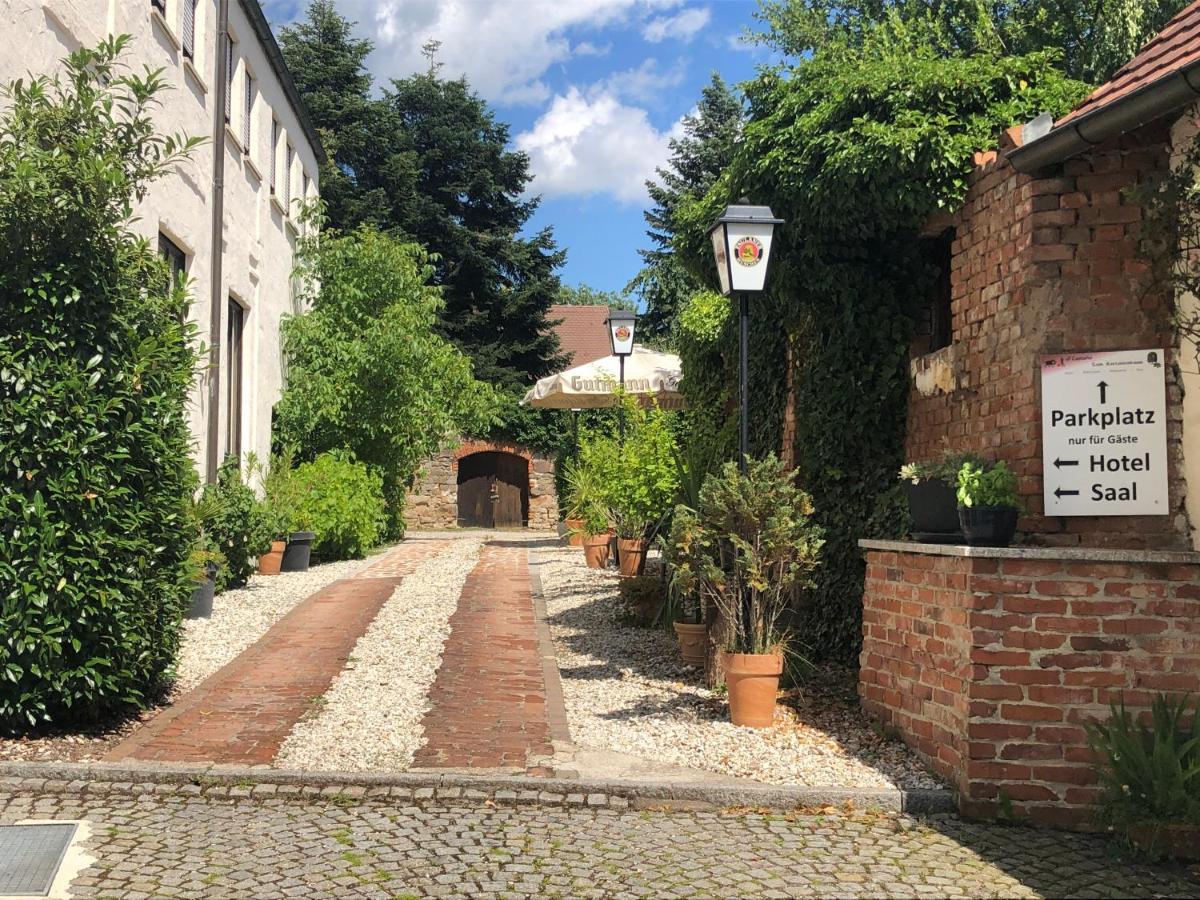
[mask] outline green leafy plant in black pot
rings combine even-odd
[[[197,537],[192,551],[189,555],[189,566],[192,571],[192,579],[195,585],[185,615],[187,619],[206,618],[211,615],[217,577],[227,562],[209,531],[209,524],[217,519],[225,510],[224,499],[214,494],[209,493],[192,500],[188,507],[188,517],[193,531]]]
[[[911,535],[914,540],[932,543],[958,543],[964,540],[959,520],[956,492],[958,471],[968,462],[984,467],[988,464],[974,454],[945,454],[940,460],[908,463],[900,469],[899,478],[907,503],[912,524]]]
[[[303,572],[309,569],[312,548],[316,535],[312,528],[312,519],[303,503],[304,486],[295,471],[292,450],[286,450],[272,458],[269,469],[259,469],[263,488],[266,525],[272,539],[286,541],[280,565],[280,572]]]
[[[1153,699],[1149,726],[1125,709],[1124,700],[1112,704],[1108,722],[1087,724],[1089,742],[1096,759],[1095,768],[1102,788],[1098,814],[1101,823],[1121,833],[1133,848],[1155,859],[1166,857],[1195,861],[1200,860],[1200,701],[1189,705],[1189,696],[1171,697],[1160,693]]]
[[[1015,533],[1020,506],[1015,475],[1002,460],[989,467],[966,461],[958,471],[957,492],[959,521],[967,543],[973,546],[1005,547],[1010,544]]]

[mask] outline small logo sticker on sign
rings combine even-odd
[[[738,240],[734,246],[734,253],[736,261],[742,266],[753,267],[761,261],[763,252],[763,244],[755,237],[747,236]]]
[[[618,325],[617,330],[613,332],[618,341],[625,341],[629,340],[630,331],[628,325]]]

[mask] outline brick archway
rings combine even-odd
[[[452,469],[457,472],[458,463],[462,458],[484,452],[499,452],[506,453],[523,458],[530,465],[531,473],[534,456],[528,449],[511,442],[483,440],[466,440],[453,451]]]

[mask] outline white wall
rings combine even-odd
[[[299,225],[295,217],[305,173],[310,180],[310,198],[317,194],[317,159],[240,1],[230,0],[229,10],[236,65],[231,94],[231,121],[220,150],[225,153],[222,297],[234,296],[245,308],[243,367],[242,448],[265,458],[269,452],[271,411],[281,391],[282,367],[278,330],[280,317],[294,310],[291,277]],[[81,46],[92,46],[108,34],[130,34],[132,39],[123,60],[131,69],[160,68],[169,86],[153,116],[159,131],[209,138],[176,172],[155,183],[136,211],[135,229],[155,242],[161,230],[185,251],[193,301],[191,313],[206,346],[214,343],[210,335],[212,194],[213,188],[213,108],[218,71],[216,23],[217,0],[198,0],[194,60],[186,60],[181,46],[183,0],[165,0],[166,12],[160,15],[148,0],[0,0],[0,21],[8,38],[0,55],[0,82],[58,71],[61,58]],[[294,147],[292,209],[287,211],[270,193],[271,117],[280,123],[279,176],[282,180],[285,142]],[[202,473],[207,435],[210,368],[205,364],[198,375],[190,416],[197,461]],[[248,153],[242,142],[246,72],[253,73],[254,91]],[[221,361],[219,459],[227,452],[225,360]],[[225,338],[226,310],[222,300],[221,343]]]

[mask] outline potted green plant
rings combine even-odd
[[[786,471],[774,456],[749,462],[745,474],[732,462],[707,478],[701,491],[699,509],[676,508],[670,557],[675,561],[675,579],[682,590],[693,592],[716,605],[724,624],[721,663],[726,679],[732,721],[736,725],[767,728],[772,722],[787,637],[780,621],[794,587],[810,585],[823,542],[822,530],[811,521],[811,499],[795,485],[793,472]]]
[[[971,454],[946,454],[939,461],[909,462],[900,469],[899,476],[910,514],[912,538],[917,541],[933,543],[960,543],[963,539],[959,519],[956,492],[958,472],[966,461],[982,465],[984,461]]]
[[[702,592],[679,575],[681,561],[675,558],[671,549],[678,545],[686,545],[688,538],[685,531],[695,519],[678,519],[672,516],[669,535],[660,539],[663,558],[668,570],[667,603],[664,610],[676,636],[681,660],[688,665],[704,667],[708,660],[708,616]],[[699,508],[701,490],[714,461],[714,455],[710,447],[689,445],[686,457],[676,450],[674,460],[678,477],[677,510],[684,509],[694,512]]]
[[[311,519],[302,500],[306,487],[296,475],[291,449],[272,457],[269,469],[258,467],[263,488],[266,526],[273,541],[284,540],[285,544],[280,559],[279,572],[303,572],[309,569],[312,546],[316,538]]]
[[[1173,698],[1160,693],[1152,700],[1150,725],[1125,710],[1124,699],[1110,705],[1110,720],[1086,724],[1101,790],[1098,816],[1102,824],[1123,833],[1130,846],[1154,858],[1168,857],[1188,861],[1200,861],[1200,701],[1190,706],[1188,694]]]
[[[989,467],[968,461],[964,462],[958,473],[957,490],[959,521],[967,543],[973,546],[1005,547],[1009,545],[1015,533],[1020,508],[1016,476],[1002,460]]]
[[[193,532],[196,536],[194,548],[189,555],[189,562],[192,572],[192,579],[195,584],[185,615],[187,619],[208,618],[211,614],[218,576],[227,561],[219,550],[209,527],[225,510],[225,499],[210,491],[190,501],[187,508],[187,515]]]
[[[624,444],[617,446],[615,452],[616,464],[608,470],[604,483],[605,501],[612,515],[616,530],[620,574],[627,577],[643,574],[650,543],[670,509],[679,487],[675,441],[666,421],[666,414],[656,406],[646,408],[625,396],[626,435]]]
[[[582,545],[586,564],[589,568],[600,569],[606,568],[609,562],[611,531],[607,512],[598,503],[582,510]]]
[[[602,488],[595,467],[587,466],[580,460],[572,460],[564,467],[563,476],[566,488],[564,499],[566,503],[564,521],[569,546],[583,546],[584,541],[587,510],[601,502]]]

